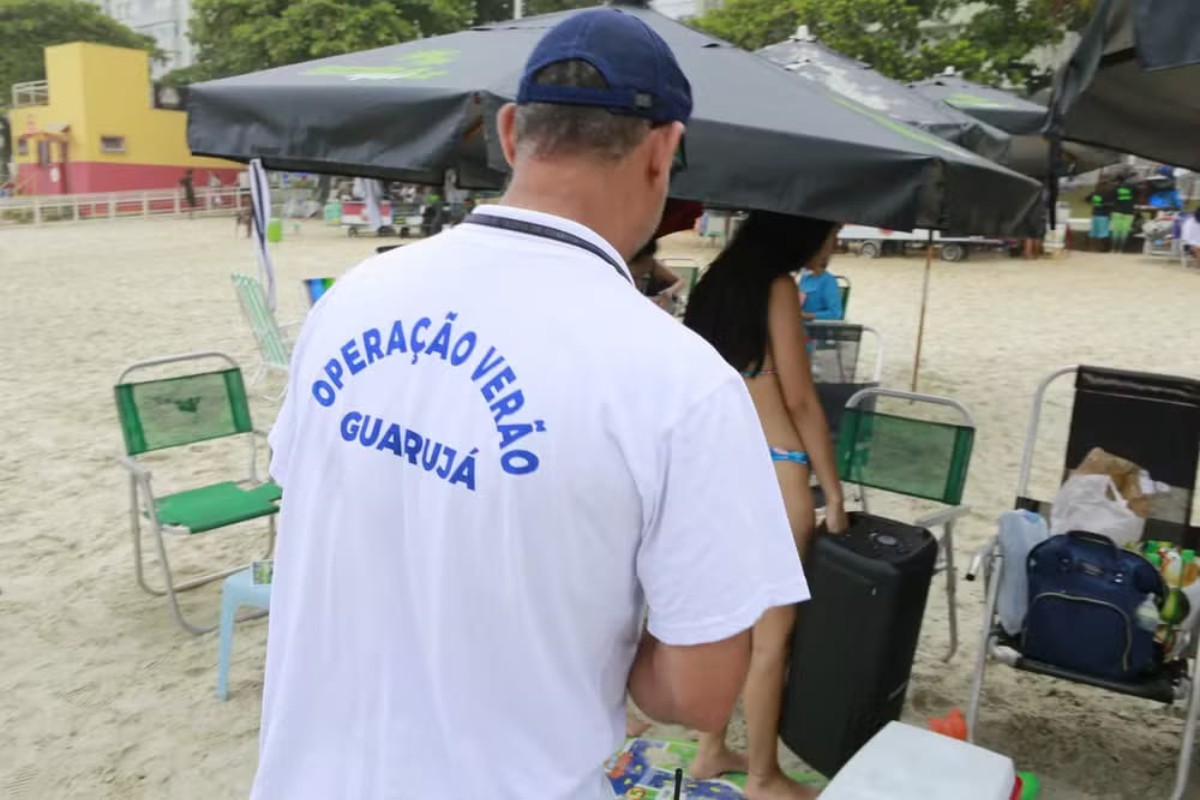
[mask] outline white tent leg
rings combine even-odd
[[[1198,661],[1194,657],[1191,678],[1191,684],[1185,714],[1185,724],[1177,769],[1176,783],[1172,796],[1172,800],[1182,800],[1186,791],[1195,742],[1196,733],[1198,704],[1200,704],[1200,683],[1197,679],[1197,667]]]
[[[969,742],[974,742],[983,682],[992,638],[992,629],[1000,581],[999,569],[994,568],[1000,560],[995,554],[995,541],[993,540],[985,557],[990,563],[984,563],[983,573],[987,582],[987,600],[979,646],[974,668],[969,697],[966,721]]]

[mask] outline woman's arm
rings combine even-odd
[[[790,278],[783,276],[773,282],[770,292],[768,310],[768,338],[785,404],[796,428],[802,439],[813,469],[826,496],[828,525],[832,531],[841,531],[846,525],[842,491],[827,423],[814,383],[801,320],[798,294]]]
[[[654,263],[653,274],[653,280],[659,284],[667,286],[658,294],[676,295],[684,288],[684,280],[672,270],[656,260]]]

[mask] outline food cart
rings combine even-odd
[[[369,216],[366,201],[360,200],[343,200],[340,205],[340,225],[347,230],[348,236],[358,236],[361,230],[370,226]],[[379,203],[379,227],[377,231],[380,235],[394,234],[392,205],[390,201],[385,200]]]

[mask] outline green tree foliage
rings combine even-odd
[[[989,0],[956,35],[922,42],[918,59],[923,71],[936,72],[947,66],[953,66],[971,80],[987,84],[1023,86],[1032,91],[1048,84],[1052,76],[1051,71],[1030,61],[1029,56],[1035,48],[1060,44],[1068,30],[1077,29],[1087,22],[1095,0]]]
[[[384,46],[426,36],[434,36],[461,30],[471,25],[512,19],[514,0],[194,0],[190,35],[198,51],[195,65],[168,73],[164,82],[181,84],[245,73],[307,60]],[[599,0],[525,0],[524,13],[530,15],[593,5]]]
[[[824,0],[726,0],[725,5],[694,21],[696,26],[745,48],[754,49],[788,38],[802,23],[825,44],[846,55],[868,62],[882,73],[904,82],[929,77],[952,65],[969,79],[991,84],[1008,84],[1037,88],[1048,80],[1048,73],[1031,62],[1030,55],[1037,48],[1061,43],[1066,31],[1084,24],[1096,0]]]
[[[531,16],[565,10],[593,7],[600,4],[601,0],[525,0],[524,9],[524,15]]]
[[[514,11],[514,0],[476,0],[474,5],[475,9],[475,23],[489,23],[512,19]],[[524,0],[522,7],[524,16],[531,16],[565,10],[590,7],[598,4],[602,0]]]
[[[163,57],[151,37],[139,34],[102,13],[97,6],[83,0],[0,0],[0,108],[7,106],[11,97],[11,86],[16,83],[46,79],[42,49],[48,46],[80,41],[143,49],[155,57]]]
[[[423,36],[436,35],[462,29],[473,21],[474,9],[471,0],[194,0],[190,36],[198,51],[195,65],[166,75],[167,82],[180,84],[234,75],[297,62],[389,45]]]

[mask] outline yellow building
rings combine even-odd
[[[140,50],[77,42],[44,49],[47,80],[13,86],[14,105],[9,113],[18,191],[24,194],[73,194],[177,187],[189,169],[195,186],[209,185],[215,176],[225,185],[234,184],[241,166],[228,161],[190,156],[186,140],[187,115],[183,109],[186,90],[151,85],[148,54]]]

